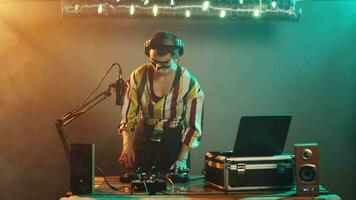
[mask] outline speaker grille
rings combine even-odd
[[[299,171],[299,176],[302,181],[309,182],[315,181],[317,171],[316,173],[316,170],[315,165],[305,165],[301,167]]]

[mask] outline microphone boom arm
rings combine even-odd
[[[58,119],[55,122],[56,127],[63,147],[65,152],[65,154],[70,165],[70,147],[69,147],[72,142],[70,137],[66,134],[64,127],[72,121],[79,117],[80,116],[107,98],[111,96],[111,90],[112,88],[116,89],[116,87],[115,83],[112,83],[108,86],[107,90],[102,92],[84,104],[63,115]]]

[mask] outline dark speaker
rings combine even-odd
[[[295,144],[294,149],[296,165],[295,170],[296,168],[296,190],[298,196],[319,196],[319,157],[318,153],[319,147],[317,143],[309,143],[307,144]]]
[[[71,144],[71,157],[70,166],[71,164],[70,173],[70,189],[73,194],[88,194],[92,193],[93,189],[94,172],[95,166],[95,144]]]

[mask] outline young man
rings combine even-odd
[[[178,60],[179,56],[183,55],[184,47],[183,41],[178,38],[173,34],[168,32],[157,32],[149,40],[145,42],[145,53],[150,59],[150,63],[142,65],[134,70],[131,74],[127,84],[124,104],[122,108],[122,120],[119,126],[118,132],[123,135],[123,148],[119,160],[121,164],[131,169],[136,170],[139,166],[143,172],[148,172],[154,165],[161,173],[166,173],[170,170],[174,169],[177,171],[188,171],[187,160],[190,149],[199,146],[202,130],[203,108],[204,95],[196,78],[184,67],[178,65]],[[139,121],[137,124],[138,113],[141,113]]]

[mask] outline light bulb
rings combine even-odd
[[[97,12],[98,10],[98,14],[101,14],[103,11],[103,5],[101,4],[99,4],[98,8]]]
[[[191,14],[190,10],[187,10],[185,13],[185,15],[187,18],[191,16]]]
[[[272,7],[272,8],[276,8],[277,4],[276,1],[274,1],[271,3]]]
[[[226,11],[224,10],[223,9],[220,13],[220,17],[223,18],[226,16]]]
[[[202,9],[204,11],[208,10],[210,2],[208,1],[204,1]]]
[[[130,15],[134,15],[135,9],[133,4],[131,4],[130,9]]]
[[[158,7],[159,6],[155,5],[153,7],[153,15],[156,16],[157,16],[158,12]]]
[[[79,5],[77,4],[75,4],[75,11],[78,11],[79,9]]]
[[[260,10],[259,9],[255,9],[253,12],[254,17],[259,17],[260,15]]]

